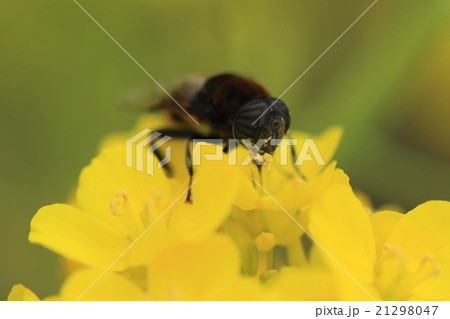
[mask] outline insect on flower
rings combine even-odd
[[[290,126],[290,115],[287,106],[280,100],[275,98],[262,86],[253,80],[248,78],[232,74],[221,74],[209,77],[201,75],[191,76],[171,92],[173,99],[166,97],[156,104],[146,108],[147,111],[162,111],[167,113],[171,119],[183,129],[171,129],[157,130],[162,134],[186,139],[186,163],[190,178],[190,185],[192,181],[193,171],[190,148],[190,144],[193,139],[222,139],[226,141],[234,139],[241,143],[255,155],[273,154],[277,147],[276,143],[271,143],[272,140],[279,140],[284,137]],[[191,195],[189,191],[185,202],[191,202]],[[229,145],[225,143],[224,152],[228,152]],[[157,151],[155,155],[159,158]]]

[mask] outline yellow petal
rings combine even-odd
[[[10,292],[7,300],[10,301],[40,301],[40,300],[32,291],[21,284],[18,284],[13,286]]]
[[[385,241],[395,225],[404,217],[404,215],[396,212],[390,211],[382,211],[371,215],[370,217],[375,237],[376,247],[378,257],[379,256],[385,244]]]
[[[318,136],[312,136],[308,134],[294,131],[288,138],[292,138],[298,141],[295,147],[297,159],[293,159],[290,152],[288,152],[289,157],[288,161],[289,165],[284,168],[293,171],[292,163],[295,163],[301,152],[301,150],[304,145],[306,139],[312,139],[325,163],[326,164],[330,162],[335,153],[341,139],[343,131],[341,127],[334,126],[336,127],[331,127]],[[318,164],[318,159],[311,155],[311,151],[309,150],[308,154],[310,154],[312,161],[304,161],[302,165],[299,167],[301,171],[307,178],[311,178],[323,170],[324,166]],[[274,163],[281,163],[279,160],[282,145],[280,146],[274,155]]]
[[[286,182],[283,188],[279,189],[277,193],[271,193],[264,185],[260,185],[265,188],[270,195],[263,193],[262,203],[266,209],[277,210],[281,210],[276,202],[278,202],[283,208],[289,212],[300,208],[311,203],[317,198],[332,179],[336,173],[335,167],[336,163],[333,163],[328,166],[325,169],[319,176],[306,181],[294,181],[290,180]]]
[[[126,145],[127,140],[145,129],[149,129],[153,132],[159,132],[168,128],[175,130],[179,129],[182,131],[186,129],[185,127],[180,127],[179,123],[175,123],[167,119],[160,116],[151,114],[152,115],[142,115],[139,119],[132,132],[123,133],[110,135],[101,142],[101,149],[108,149],[112,147],[116,147],[118,145]],[[171,147],[171,159],[169,165],[171,173],[169,184],[175,179],[184,181],[188,176],[185,161],[186,163],[186,153],[185,138],[176,138],[174,137],[158,149],[161,154],[165,154],[167,147]],[[155,171],[159,170],[155,165]]]
[[[235,167],[228,166],[226,161],[204,161],[202,165],[194,167],[194,173],[193,180],[197,182],[191,187],[192,203],[184,203],[184,197],[180,200],[181,204],[177,208],[170,218],[168,225],[171,231],[180,235],[184,234],[190,237],[195,237],[207,235],[218,228],[228,216],[231,211],[232,204],[238,189],[237,171]],[[188,185],[186,182],[186,189]]]
[[[163,170],[155,168],[153,177],[144,172],[140,172],[134,167],[126,167],[126,144],[118,143],[104,148],[98,156],[92,160],[91,164],[83,169],[80,178],[77,193],[77,204],[82,209],[98,216],[106,222],[110,223],[116,227],[120,227],[120,223],[111,212],[110,202],[119,192],[126,191],[128,199],[129,211],[134,214],[134,218],[136,222],[140,222],[139,212],[143,209],[147,200],[156,196],[163,198],[164,201],[169,202],[171,197],[168,182]],[[154,158],[154,165],[159,162]],[[143,156],[146,158],[146,151]]]
[[[405,215],[394,227],[385,242],[392,246],[400,248],[407,261],[409,270],[412,274],[419,272],[426,277],[416,289],[414,292],[416,299],[425,300],[450,299],[450,245],[450,234],[449,230],[450,220],[450,203],[445,201],[429,201],[417,207]],[[429,268],[430,265],[435,265],[433,269]]]
[[[238,278],[239,270],[239,261],[238,252],[235,246],[228,237],[221,235],[214,235],[204,240],[176,245],[161,252],[149,263],[148,285],[150,294],[157,300],[209,300],[221,293],[234,284]]]
[[[324,260],[328,262],[338,273],[345,282],[349,283],[356,293],[361,294],[361,298],[368,298],[358,286],[336,263],[345,269],[366,291],[371,289],[374,277],[374,267],[376,258],[374,237],[369,218],[364,208],[352,191],[349,185],[345,186],[339,185],[333,185],[326,189],[322,195],[311,207],[308,213],[310,220],[309,230],[312,236],[322,247],[321,252]]]
[[[108,266],[127,248],[130,243],[125,234],[118,231],[97,217],[67,205],[59,204],[54,204],[40,209],[33,218],[31,222],[31,230],[29,236],[30,242],[40,244],[49,249],[65,257],[85,265],[91,265]],[[118,268],[122,268],[125,257],[116,264]]]
[[[331,260],[329,256],[323,253],[323,249],[314,244],[311,248],[309,256],[309,264],[311,268],[317,271],[326,268],[331,268],[335,270],[332,281],[336,284],[336,293],[339,295],[338,300],[357,301],[372,300],[373,297],[376,300],[381,300],[380,294],[371,282],[366,284],[359,279],[353,277],[355,271],[348,270],[349,274],[355,279],[357,283],[352,280],[347,273],[346,273],[333,262]],[[362,285],[363,291],[358,284]]]
[[[136,301],[148,299],[148,295],[134,283],[123,276],[112,271],[107,271],[100,279],[99,277],[104,270],[102,269],[83,269],[72,274],[64,283],[59,296],[60,300],[73,301],[78,300],[85,301],[89,300],[96,301]]]
[[[239,187],[239,189],[234,200],[233,204],[239,208],[246,211],[251,210],[264,208],[264,205],[261,200],[261,192],[258,186],[254,184],[253,179],[252,181],[251,175],[245,174],[241,171],[238,175],[238,180],[237,184]]]
[[[293,218],[305,228],[305,224],[300,220],[305,218],[306,215],[302,208],[316,201],[325,188],[332,183],[347,183],[348,179],[344,173],[339,170],[335,170],[335,163],[331,163],[320,175],[305,182],[296,183],[292,183],[291,187],[286,187],[282,189],[277,193],[268,195],[262,197],[262,201],[267,209],[262,212],[267,226],[267,230],[275,234],[277,244],[289,246],[292,242],[296,242],[303,232],[302,230],[291,218]],[[290,215],[289,217],[286,212]]]
[[[325,163],[329,163],[333,157],[338,147],[343,134],[343,129],[338,126],[328,128],[325,132],[323,132],[320,136],[314,140],[325,162]],[[308,177],[315,175],[323,169],[323,166],[318,165],[315,161],[311,162],[307,162],[301,167],[302,171]]]
[[[185,202],[188,185],[188,179],[183,187],[175,192],[179,198],[170,209],[166,212],[161,220],[158,220],[129,252],[130,258],[141,263],[146,262],[158,251],[178,242],[188,241],[206,237],[215,232],[230,214],[232,205],[238,186],[236,180],[235,168],[227,166],[226,163],[219,161],[205,161],[202,165],[194,167],[194,175],[193,179],[194,183],[191,189],[191,195],[192,203]]]

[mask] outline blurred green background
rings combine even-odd
[[[13,283],[23,283],[42,297],[57,292],[61,272],[56,255],[27,242],[30,220],[40,206],[66,200],[76,185],[79,172],[96,153],[99,141],[108,133],[130,129],[139,115],[119,107],[121,98],[128,90],[153,82],[70,0],[22,1],[4,0],[0,14],[0,83],[1,127],[0,190],[2,207],[0,213],[0,299],[5,299]],[[291,110],[295,128],[317,133],[334,124],[344,125],[345,134],[337,156],[340,166],[350,175],[353,185],[370,195],[377,206],[393,201],[406,209],[430,199],[450,199],[450,0],[380,0],[283,98]],[[165,80],[191,73],[212,73],[232,71],[251,76],[263,84],[277,97],[373,2],[358,0],[247,1],[163,0],[94,1],[80,0],[81,4],[164,86]]]

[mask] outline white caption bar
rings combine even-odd
[[[59,318],[106,318],[110,319],[121,318],[181,318],[210,319],[250,318],[266,319],[280,318],[287,319],[294,318],[298,319],[309,318],[383,318],[387,317],[402,318],[450,318],[450,302],[338,302],[285,302],[278,302],[0,302],[0,318],[29,318],[38,319],[43,318],[48,319]]]

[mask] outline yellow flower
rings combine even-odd
[[[227,216],[237,187],[233,171],[219,163],[211,162],[199,167],[196,177],[203,182],[193,184],[192,191],[195,197],[194,204],[184,204],[186,185],[181,185],[175,190],[169,188],[168,180],[162,171],[152,177],[125,166],[125,145],[108,146],[82,173],[77,194],[77,207],[60,204],[55,204],[41,208],[31,222],[30,242],[38,243],[64,256],[81,264],[98,267],[107,267],[141,235],[145,229],[154,223],[149,234],[139,240],[133,249],[115,264],[115,270],[122,270],[130,266],[142,264],[149,256],[170,242],[207,235],[215,230]],[[210,191],[216,196],[196,196]],[[219,185],[217,179],[223,180]],[[162,215],[161,220],[155,222]]]
[[[377,277],[375,283],[384,299],[391,300],[450,300],[450,248],[446,243],[450,243],[450,234],[447,229],[450,224],[450,203],[443,201],[430,201],[420,205],[405,215],[387,211],[377,213],[372,216],[375,233],[382,237],[378,242],[378,262],[375,269]],[[384,230],[380,232],[380,228],[391,229],[388,233]]]
[[[404,215],[389,210],[369,215],[352,191],[349,185],[331,185],[311,207],[308,212],[310,222],[309,227],[311,233],[324,250],[315,247],[315,254],[320,255],[324,263],[334,270],[340,281],[341,292],[344,299],[351,300],[357,299],[396,300],[450,300],[450,248],[447,244],[450,240],[448,229],[450,222],[450,202],[432,201],[421,205]]]
[[[243,210],[260,209],[280,210],[277,204],[266,193],[262,192],[260,188],[254,186],[253,178],[259,181],[270,194],[288,211],[297,209],[310,203],[314,198],[320,192],[330,179],[334,170],[335,163],[328,166],[317,163],[316,158],[305,162],[299,167],[300,173],[295,169],[294,164],[298,158],[293,158],[285,139],[277,149],[271,161],[266,165],[262,166],[262,171],[261,176],[258,176],[255,165],[239,166],[242,176],[240,192],[238,193],[238,197],[234,204]],[[321,154],[325,164],[329,163],[336,150],[340,140],[343,131],[338,127],[334,127],[326,131],[321,135],[315,138],[309,135],[299,133],[295,133],[290,137],[298,143],[294,147],[297,155],[299,155],[306,139],[313,139],[317,147]],[[248,151],[241,147],[237,148],[237,163],[241,163],[248,155]],[[282,152],[287,156],[286,159],[287,164],[284,164],[282,158]]]
[[[238,166],[240,185],[230,217],[233,221],[227,224],[227,230],[241,235],[234,237],[243,251],[243,259],[247,256],[253,256],[257,253],[253,244],[247,244],[263,232],[273,234],[276,245],[286,247],[291,261],[298,265],[304,264],[305,258],[299,239],[303,234],[302,230],[291,218],[303,225],[302,209],[316,200],[323,190],[339,173],[335,168],[336,164],[330,161],[337,147],[342,133],[340,128],[336,127],[328,130],[316,138],[305,134],[295,133],[291,135],[297,142],[295,149],[296,154],[300,154],[304,141],[312,137],[324,160],[327,165],[319,165],[315,160],[306,162],[300,168],[300,174],[295,168],[293,164],[296,160],[292,155],[285,140],[280,146],[275,153],[272,160],[267,165],[262,167],[260,175],[254,165]],[[238,164],[248,156],[248,151],[242,148],[237,148]],[[257,264],[247,264],[246,273],[253,274],[257,272]],[[283,150],[288,154],[287,165],[282,165],[281,154]],[[247,233],[250,239],[244,237],[243,232]],[[244,239],[246,243],[238,243]],[[291,214],[292,218],[285,213]],[[302,177],[306,175],[306,180]]]
[[[260,282],[268,282],[269,274],[275,279],[278,273],[274,268],[279,259],[274,252],[281,245],[289,246],[289,261],[294,265],[305,265],[306,261],[299,239],[303,232],[279,207],[275,206],[271,198],[253,183],[252,176],[272,191],[276,199],[293,211],[297,219],[301,207],[312,202],[335,174],[334,163],[326,168],[310,163],[301,174],[308,177],[306,182],[292,165],[283,167],[273,163],[263,168],[260,176],[255,175],[256,166],[228,165],[231,154],[225,154],[223,161],[203,161],[194,168],[193,204],[184,203],[188,178],[184,165],[184,141],[174,139],[169,144],[172,148],[172,176],[168,177],[163,170],[155,169],[152,177],[125,165],[125,148],[127,135],[117,135],[105,141],[99,155],[82,171],[74,205],[56,204],[41,208],[31,222],[30,241],[45,246],[78,265],[65,281],[58,296],[50,298],[65,300],[97,300],[190,299],[280,299],[283,294],[275,290],[270,291]],[[323,156],[328,162],[335,150],[340,136],[340,129],[331,129],[318,139],[318,147],[323,149]],[[157,128],[165,125],[151,116],[138,123],[136,131],[148,126]],[[238,164],[248,156],[248,151],[241,147],[237,147]],[[199,144],[201,158],[211,150],[211,145]],[[23,295],[31,298],[32,293],[22,286]],[[257,236],[265,230],[269,230],[258,241]],[[285,270],[280,278],[281,284],[287,275]],[[15,287],[11,296],[19,296]],[[300,141],[309,136],[299,135]],[[301,145],[296,146],[299,153]]]
[[[390,211],[372,214],[367,204],[363,206],[350,187],[348,178],[331,160],[341,136],[340,128],[331,128],[313,140],[324,162],[307,161],[298,169],[291,164],[297,160],[290,152],[286,140],[260,170],[251,162],[247,165],[240,165],[248,157],[248,151],[240,145],[217,161],[205,160],[205,155],[215,153],[216,146],[205,143],[196,144],[192,153],[200,156],[200,165],[193,166],[192,203],[185,202],[189,178],[185,165],[185,142],[175,138],[159,150],[172,147],[171,175],[157,167],[158,160],[154,159],[154,175],[150,176],[126,165],[126,142],[130,136],[122,134],[111,137],[104,142],[99,155],[82,172],[73,204],[55,204],[41,208],[31,221],[30,241],[42,245],[64,257],[67,262],[67,276],[58,294],[43,300],[308,300],[399,299],[450,299],[450,251],[445,244],[450,238],[445,230],[450,221],[450,202],[427,202],[405,215]],[[8,300],[40,300],[33,292],[21,285],[15,285]],[[157,130],[167,125],[155,117],[145,117],[136,127],[136,133],[147,127]],[[295,154],[306,154],[302,146],[313,137],[295,132]],[[312,236],[312,247],[307,250],[303,240],[305,228]],[[283,164],[283,155],[288,155],[287,166]]]

